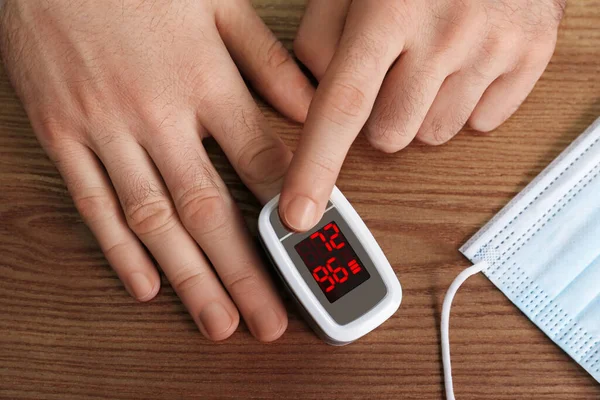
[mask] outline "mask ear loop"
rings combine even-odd
[[[455,400],[453,385],[451,363],[449,333],[449,326],[450,312],[453,300],[460,286],[470,277],[483,271],[488,265],[486,261],[482,261],[473,266],[466,269],[457,276],[449,288],[444,299],[441,317],[441,344],[445,386],[447,400]]]

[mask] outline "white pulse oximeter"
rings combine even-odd
[[[259,218],[259,229],[261,240],[279,274],[299,306],[306,320],[320,337],[329,344],[340,345],[351,343],[379,326],[396,312],[401,302],[402,292],[400,283],[384,254],[365,224],[341,192],[335,187],[322,220],[310,231],[305,233],[292,233],[281,223],[278,211],[279,195],[263,208]]]

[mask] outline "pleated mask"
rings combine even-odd
[[[600,383],[600,118],[591,127],[574,142],[547,168],[496,216],[461,248],[461,252],[476,265],[459,275],[448,292],[444,306],[442,331],[447,397],[453,400],[448,339],[448,325],[451,302],[459,286],[471,275],[482,272],[535,324]]]

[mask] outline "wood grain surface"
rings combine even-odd
[[[600,114],[600,0],[570,0],[560,33],[556,55],[532,95],[510,121],[491,134],[483,135],[467,131],[448,144],[437,148],[416,144],[395,155],[382,155],[360,137],[349,154],[338,184],[372,230],[404,285],[404,300],[399,312],[379,329],[354,344],[339,348],[327,346],[317,339],[288,302],[290,320],[288,332],[276,344],[259,344],[242,325],[229,340],[216,344],[204,340],[166,281],[156,300],[140,305],[128,296],[77,213],[62,180],[38,144],[25,115],[6,78],[0,70],[0,399],[174,399],[178,398],[405,399],[443,399],[443,388],[438,329],[442,298],[453,278],[469,264],[456,250],[515,195]],[[456,393],[459,399],[600,399],[600,385],[543,334],[482,275],[473,278],[460,290],[453,309],[451,332]],[[269,25],[289,48],[304,8],[304,0],[262,0],[254,4]],[[218,148],[209,144],[212,157],[254,228],[259,207],[242,185]],[[301,129],[263,106],[270,122],[293,148]]]

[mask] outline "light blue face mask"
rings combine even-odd
[[[447,398],[453,400],[448,339],[448,321],[452,299],[458,288],[467,277],[481,271],[532,321],[600,383],[600,118],[474,237],[461,248],[461,252],[476,265],[463,272],[452,285],[444,304],[442,327],[442,346],[445,370]]]

